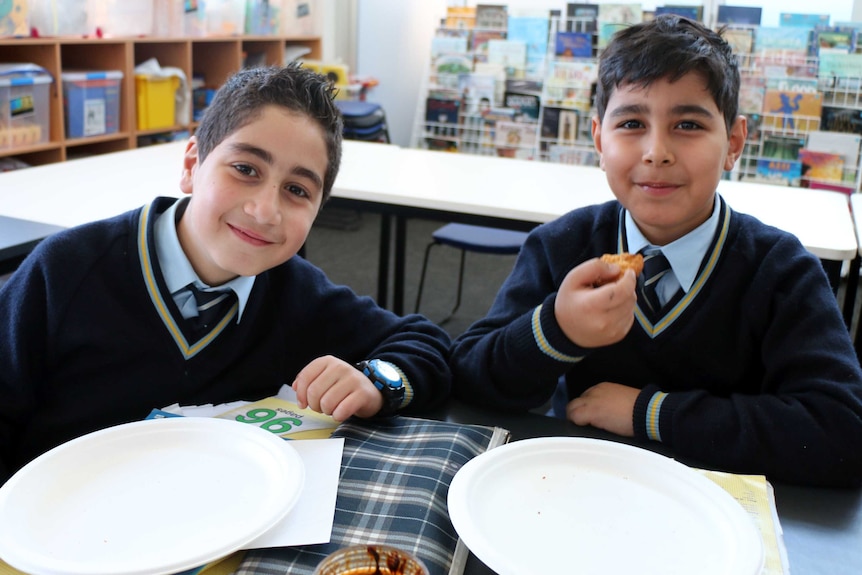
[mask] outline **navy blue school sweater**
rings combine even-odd
[[[638,304],[633,327],[620,343],[600,348],[582,349],[567,339],[553,316],[556,293],[568,271],[590,258],[626,250],[619,203],[614,201],[572,212],[533,230],[486,317],[474,324],[454,342],[450,357],[454,378],[453,393],[465,401],[498,408],[524,410],[540,406],[551,397],[560,377],[564,376],[569,401],[597,382],[611,381],[640,389],[633,416],[636,439],[662,441],[680,458],[732,472],[764,474],[771,480],[816,485],[859,485],[862,481],[862,372],[833,293],[818,259],[805,249],[795,237],[723,206],[721,222],[691,290],[681,298],[677,296],[662,319],[651,323]]]
[[[448,396],[451,380],[446,358],[450,341],[446,332],[419,314],[400,317],[379,307],[373,300],[329,281],[322,271],[298,256],[257,277],[241,322],[235,322],[235,311],[207,337],[195,342],[164,284],[152,242],[153,220],[174,201],[162,197],[149,206],[106,220],[65,231],[44,240],[0,290],[0,485],[16,469],[44,451],[67,440],[104,427],[145,418],[150,410],[177,403],[187,405],[259,399],[275,394],[283,383],[289,384],[310,360],[329,354],[351,363],[378,357],[397,365],[409,379],[407,412],[437,404]]]

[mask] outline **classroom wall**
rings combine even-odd
[[[369,99],[381,104],[386,112],[393,143],[410,147],[415,115],[418,108],[425,105],[419,102],[420,92],[427,69],[431,39],[439,21],[445,14],[447,5],[475,5],[476,2],[445,0],[356,0],[357,8],[356,73],[379,79],[380,84],[371,91]],[[777,26],[780,12],[829,13],[834,21],[862,20],[862,0],[818,0],[815,4],[810,0],[728,0],[722,3],[733,5],[761,5],[763,9],[763,26]],[[499,3],[508,5],[510,10],[532,10],[565,9],[566,0],[513,0]],[[643,9],[652,10],[655,6],[674,2],[660,0],[643,0]],[[718,4],[718,0],[705,0],[706,11]]]

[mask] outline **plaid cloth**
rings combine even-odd
[[[347,420],[335,430],[332,437],[343,437],[345,441],[331,543],[326,544],[254,550],[247,552],[235,575],[267,574],[311,575],[322,559],[340,548],[357,544],[386,544],[406,550],[423,560],[431,575],[452,575],[463,572],[463,560],[454,557],[458,538],[449,518],[446,500],[451,480],[462,465],[477,455],[505,441],[509,433],[499,428],[449,423],[405,417],[382,420]]]

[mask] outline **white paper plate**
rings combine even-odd
[[[284,440],[254,426],[221,419],[199,418],[170,418],[129,423],[94,432],[54,448],[23,467],[0,490],[0,558],[21,571],[49,575],[143,575],[177,573],[227,555],[264,533],[287,514],[300,494],[304,478],[303,462],[294,448],[285,449]]]
[[[624,444],[585,438],[554,437],[518,441],[487,451],[465,464],[454,476],[448,495],[449,513],[455,529],[470,550],[499,575],[523,575],[529,573],[627,574],[642,573],[717,575],[757,575],[763,563],[762,540],[751,518],[729,494],[701,474],[667,457]]]

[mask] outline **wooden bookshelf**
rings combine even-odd
[[[306,58],[319,60],[322,56],[322,38],[318,36],[232,36],[228,37],[161,38],[18,38],[0,39],[0,63],[33,63],[43,67],[51,74],[49,141],[38,145],[8,148],[0,148],[0,158],[14,156],[31,165],[39,165],[62,161],[72,157],[112,152],[138,147],[139,136],[150,136],[156,133],[191,131],[196,127],[190,110],[188,123],[150,130],[137,130],[135,67],[150,58],[156,58],[162,67],[175,67],[183,71],[190,82],[195,75],[203,77],[207,86],[218,88],[232,73],[244,67],[247,57],[257,55],[256,60],[271,65],[285,64],[285,49],[301,46],[310,50]],[[120,82],[119,129],[116,133],[80,138],[67,138],[65,132],[62,72],[76,70],[117,70],[124,74]]]

